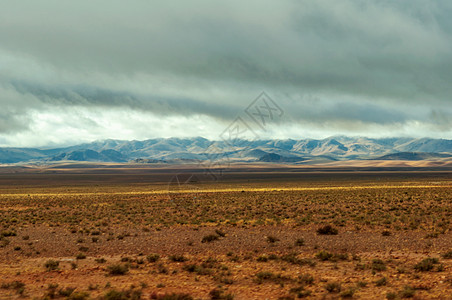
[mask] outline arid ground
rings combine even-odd
[[[222,174],[215,180],[208,180],[209,175],[198,169],[182,169],[70,166],[50,168],[0,168],[0,299],[7,299],[241,299],[337,299],[344,298],[367,299],[452,299],[452,172],[448,170],[413,170],[355,169],[303,170],[295,168],[239,168]]]

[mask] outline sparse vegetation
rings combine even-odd
[[[44,265],[47,271],[51,271],[56,270],[59,268],[59,261],[52,260],[48,260]]]
[[[297,190],[264,188],[242,192],[225,186],[221,193],[212,192],[200,193],[196,199],[187,193],[170,203],[166,196],[138,186],[80,187],[32,188],[30,195],[14,196],[12,189],[0,195],[0,256],[6,263],[0,263],[6,277],[0,287],[0,298],[73,299],[205,299],[232,299],[232,290],[238,299],[247,298],[295,299],[309,297],[313,299],[330,298],[358,298],[364,295],[380,295],[388,299],[441,297],[452,291],[449,278],[452,270],[452,254],[447,239],[451,232],[449,180],[443,177],[437,186],[429,186],[432,179],[416,182],[381,181],[382,188],[373,182],[362,189],[353,182],[338,182],[339,189],[330,189],[330,182],[312,182],[316,189]],[[61,283],[48,288],[41,280],[40,286],[29,279],[31,275]],[[430,258],[412,260],[420,255]],[[308,185],[297,182],[302,189]],[[85,280],[85,274],[90,274],[90,280]]]
[[[316,258],[320,259],[321,261],[325,261],[330,260],[333,256],[333,254],[328,252],[328,251],[323,250],[321,251],[316,254]]]
[[[376,281],[375,282],[376,286],[385,286],[387,283],[387,278],[385,277],[383,277],[381,278]]]
[[[295,246],[304,246],[305,242],[303,238],[298,238],[295,242]]]
[[[371,269],[374,271],[381,272],[386,270],[386,266],[385,262],[380,259],[374,259],[372,260]]]
[[[207,243],[215,241],[219,239],[219,236],[214,234],[210,234],[205,236],[204,236],[201,241],[203,243]]]
[[[272,236],[267,236],[267,238],[266,238],[268,243],[272,244],[277,242],[280,240],[276,237]]]
[[[414,269],[418,271],[425,272],[430,271],[434,269],[435,265],[439,264],[439,260],[436,258],[426,258],[421,261],[414,266]]]
[[[210,291],[209,294],[211,300],[233,300],[234,298],[235,297],[231,294],[227,294],[224,290],[220,289],[217,288]]]
[[[326,225],[317,229],[317,233],[320,235],[336,235],[338,234],[338,230],[332,226],[330,225]]]
[[[410,286],[405,286],[400,292],[400,297],[403,298],[412,298],[415,294],[415,289]]]
[[[341,290],[341,284],[337,282],[330,282],[325,285],[326,292],[327,291],[330,293],[339,293]]]
[[[160,255],[156,254],[150,254],[146,256],[147,261],[151,263],[157,262],[160,258]]]
[[[152,299],[159,300],[193,300],[193,298],[190,294],[184,293],[175,293],[161,294],[153,293],[150,298]]]
[[[174,262],[183,262],[188,261],[188,258],[184,257],[186,256],[180,255],[173,255],[169,256],[169,259]]]
[[[443,254],[442,257],[445,259],[452,259],[452,250],[450,251],[449,251]]]
[[[107,270],[110,275],[125,275],[129,270],[129,269],[128,265],[124,264],[114,264],[109,266],[108,266]]]

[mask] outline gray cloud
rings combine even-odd
[[[178,5],[161,1],[109,1],[65,3],[45,0],[7,2],[0,12],[0,99],[3,109],[0,115],[0,136],[34,129],[35,115],[56,112],[63,107],[122,109],[149,113],[149,117],[165,120],[174,116],[194,117],[205,116],[223,126],[232,120],[264,89],[288,112],[282,123],[307,124],[322,131],[327,126],[334,126],[337,133],[355,127],[358,133],[365,126],[408,126],[413,123],[422,124],[426,135],[434,128],[446,137],[452,134],[451,88],[452,76],[452,4],[448,1],[364,1],[358,0],[280,1],[272,3],[257,1],[238,2],[196,1]],[[85,122],[86,129],[98,126],[94,116],[92,122]],[[184,134],[183,129],[174,128],[174,136]]]

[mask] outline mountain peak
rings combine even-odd
[[[174,161],[199,161],[211,159],[214,157],[223,159],[227,158],[235,161],[250,162],[256,161],[265,162],[295,162],[305,160],[328,159],[332,160],[369,159],[373,158],[410,160],[417,159],[448,159],[452,151],[452,140],[424,138],[388,138],[378,139],[358,137],[335,136],[324,139],[303,139],[299,140],[289,139],[262,140],[252,141],[240,140],[237,144],[232,146],[224,141],[212,141],[202,137],[186,138],[161,138],[138,141],[127,141],[110,139],[63,148],[48,149],[20,148],[0,148],[0,163],[21,163],[67,161],[125,162],[133,161],[162,162],[170,163]],[[212,144],[215,150],[213,154]]]

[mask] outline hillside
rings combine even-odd
[[[240,140],[231,145],[226,141],[211,141],[201,137],[191,138],[184,138],[152,139],[141,141],[108,140],[82,144],[64,148],[47,149],[27,148],[0,148],[0,163],[4,164],[31,163],[49,163],[65,161],[153,163],[162,163],[207,161],[218,162],[226,161],[239,162],[266,162],[304,163],[320,161],[325,162],[356,160],[449,160],[452,156],[452,140],[423,138],[419,139],[411,138],[392,138],[376,139],[361,137],[355,138],[339,136],[324,139],[282,140],[264,140],[250,141]]]

